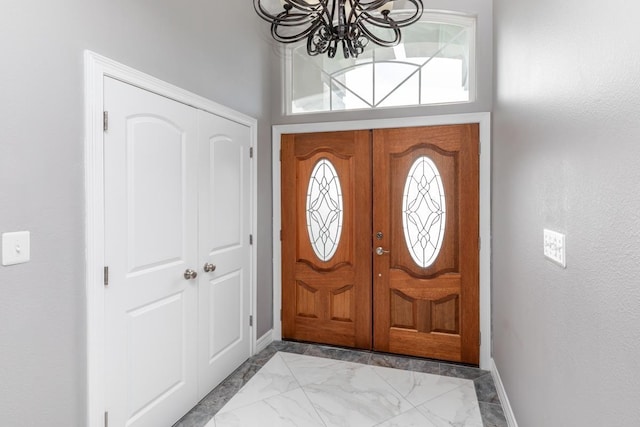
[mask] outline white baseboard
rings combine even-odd
[[[270,330],[266,333],[256,341],[256,349],[255,353],[257,354],[263,350],[270,344],[274,341],[273,338],[273,330]]]
[[[508,398],[494,359],[492,357],[491,362],[491,371],[494,382],[498,396],[502,406],[507,423],[509,427],[519,427],[516,420]]]

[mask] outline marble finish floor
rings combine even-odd
[[[507,425],[490,373],[476,368],[422,359],[293,342],[275,342],[242,365],[173,427],[250,427],[254,426],[351,427],[408,427],[412,426],[433,427],[506,427]]]

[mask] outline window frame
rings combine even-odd
[[[284,102],[283,111],[285,116],[295,116],[343,112],[383,110],[403,108],[426,108],[444,105],[461,105],[473,103],[477,100],[477,63],[476,59],[477,43],[477,15],[441,10],[425,10],[420,22],[431,22],[442,24],[458,25],[469,29],[469,44],[468,48],[469,54],[468,62],[469,72],[469,99],[464,101],[458,101],[414,104],[360,108],[338,109],[331,109],[318,111],[298,112],[293,112],[293,53],[296,48],[306,44],[306,40],[296,43],[282,45],[283,56],[283,98]],[[402,30],[407,31],[408,27]]]

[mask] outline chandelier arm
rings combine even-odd
[[[285,3],[284,7],[286,8],[286,4],[290,5],[292,10],[298,10],[303,12],[307,14],[321,15],[326,8],[327,0],[319,0],[318,3],[312,4],[308,3],[303,0],[283,0]]]
[[[312,17],[301,14],[285,14],[283,11],[282,16],[278,16],[268,22],[275,23],[279,26],[288,27],[295,27],[305,25],[315,25],[315,23],[321,21],[319,17]]]
[[[253,2],[254,8],[259,17],[264,20],[270,22],[278,18],[276,17],[280,15],[284,12],[280,12],[277,16],[272,14],[264,8],[261,2],[261,0],[254,0]]]
[[[328,4],[330,0],[318,0],[318,2],[314,4],[310,4],[305,0],[282,0],[284,1],[292,6],[292,8],[301,10],[307,14],[310,12],[319,17],[324,17],[323,19],[327,22],[331,22],[332,15],[329,11]]]
[[[331,50],[331,45],[338,40],[333,32],[332,26],[330,26],[325,22],[319,22],[317,27],[307,36],[307,51],[309,55],[314,56]]]
[[[344,39],[349,53],[352,57],[356,58],[365,51],[363,50],[367,44],[369,39],[359,34],[353,38]],[[345,57],[349,56],[345,48]]]
[[[374,34],[363,24],[359,24],[358,27],[362,32],[364,37],[376,44],[383,47],[391,47],[395,46],[399,44],[401,40],[401,32],[399,27],[389,27],[393,32],[394,37],[390,40],[386,40],[379,37]]]
[[[395,0],[372,0],[368,2],[361,0],[355,0],[351,2],[355,6],[360,10],[371,10],[369,11],[377,10],[389,3],[393,3]]]
[[[293,43],[304,39],[308,37],[312,34],[316,32],[318,28],[322,25],[322,21],[318,21],[306,28],[297,33],[290,35],[283,35],[278,32],[279,27],[282,27],[278,23],[274,21],[271,26],[271,33],[273,38],[277,41],[285,43]]]
[[[268,22],[270,22],[277,20],[281,22],[287,21],[289,26],[299,25],[314,21],[319,13],[316,13],[318,8],[306,7],[308,8],[299,7],[297,4],[289,3],[285,5],[284,9],[276,14],[269,12],[262,4],[262,0],[253,0],[254,7],[259,17]],[[300,10],[302,13],[290,13],[294,8]],[[290,2],[294,0],[284,0]],[[290,7],[286,8],[288,4]]]

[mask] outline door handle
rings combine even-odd
[[[204,267],[204,271],[208,273],[210,272],[214,272],[216,269],[216,265],[214,265],[210,263],[205,263],[203,269]]]
[[[184,273],[184,277],[186,280],[195,279],[197,276],[197,272],[191,269],[187,269]]]
[[[385,250],[381,247],[377,247],[376,250],[376,254],[380,256],[381,256],[390,252],[391,251]]]

